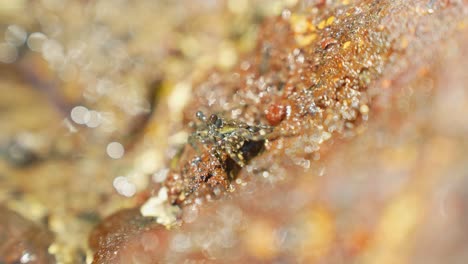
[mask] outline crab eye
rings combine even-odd
[[[196,113],[196,117],[201,121],[205,121],[206,119],[206,118],[203,112],[201,111],[197,111]]]

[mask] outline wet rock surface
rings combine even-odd
[[[50,251],[60,263],[91,263],[93,255],[88,245],[88,237],[91,230],[99,221],[120,209],[140,205],[147,195],[137,192],[145,189],[148,183],[148,176],[161,166],[167,144],[168,122],[180,119],[179,114],[190,89],[192,79],[197,79],[214,65],[226,70],[236,63],[238,50],[250,50],[258,24],[264,17],[278,12],[285,5],[283,0],[276,5],[265,5],[258,1],[250,2],[239,9],[226,1],[185,0],[174,2],[146,0],[124,1],[101,0],[92,2],[79,0],[63,1],[33,1],[12,0],[0,7],[0,202],[34,222],[44,224],[56,235]],[[108,145],[119,147],[118,154],[107,150]],[[182,96],[171,96],[175,91],[182,92]]]
[[[0,209],[0,263],[155,263],[465,263],[468,234],[464,223],[467,216],[467,109],[468,3],[462,0],[424,1],[357,0],[301,1],[290,0],[218,1],[194,0],[168,1],[29,1],[12,0],[0,7],[0,62],[0,204],[6,205]]]
[[[314,15],[300,12],[289,14],[266,22],[259,35],[259,40],[254,55],[242,61],[235,71],[224,74],[214,73],[207,77],[208,81],[197,86],[194,90],[194,98],[185,111],[187,120],[192,120],[198,110],[222,115],[253,125],[276,123],[275,129],[264,137],[270,141],[266,151],[273,155],[283,155],[283,159],[306,165],[321,143],[335,135],[352,136],[363,119],[367,121],[370,96],[367,93],[369,84],[383,72],[384,63],[389,57],[390,44],[379,22],[385,15],[389,6],[372,2],[364,2],[356,6],[340,6]],[[312,35],[314,39],[305,45],[297,38]],[[305,23],[306,30],[297,29],[299,23]],[[333,43],[323,44],[328,38],[333,38]],[[187,163],[181,159],[180,164]],[[196,178],[197,174],[188,177]],[[285,113],[275,113],[281,111]]]
[[[180,207],[177,223],[169,233],[159,255],[144,263],[163,262],[266,263],[340,263],[352,261],[359,263],[425,263],[429,259],[441,261],[450,255],[454,263],[463,259],[466,243],[465,228],[459,223],[467,214],[464,187],[440,194],[441,187],[465,180],[467,149],[464,122],[456,122],[466,111],[466,74],[459,71],[466,63],[461,59],[466,53],[466,3],[459,1],[359,1],[351,2],[331,1],[330,5],[319,5],[304,10],[300,8],[284,11],[281,17],[266,21],[260,32],[256,50],[242,60],[234,71],[226,73],[214,72],[194,88],[194,97],[185,110],[186,127],[194,119],[197,111],[217,114],[253,125],[273,124],[275,136],[264,142],[264,149],[233,175],[224,170],[229,159],[227,152],[215,159],[210,152],[198,152],[189,147],[185,148],[165,180],[155,188],[172,189],[176,186],[175,197],[180,197],[180,190],[198,190],[184,195],[184,201],[168,198],[167,203]],[[447,105],[457,93],[463,98],[451,107]],[[185,170],[195,159],[199,162],[194,170]],[[213,182],[202,180],[209,174],[216,175]],[[128,238],[124,243],[133,246],[134,240]],[[110,251],[102,244],[98,252]],[[99,263],[107,263],[111,259],[101,258]],[[444,227],[453,231],[445,236]],[[425,251],[426,247],[438,250]]]
[[[92,263],[150,263],[164,255],[164,250],[167,246],[167,239],[168,231],[162,226],[156,223],[153,219],[141,216],[138,209],[127,209],[117,212],[110,216],[103,222],[94,229],[90,236],[90,247],[97,252]]]
[[[54,257],[47,251],[53,240],[53,236],[51,232],[40,226],[24,218],[18,214],[0,205],[0,263],[10,264],[21,263],[41,264],[52,263],[56,263]]]

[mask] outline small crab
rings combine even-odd
[[[191,134],[188,139],[189,144],[196,150],[199,151],[198,145],[201,144],[207,147],[211,147],[210,151],[220,162],[222,165],[221,157],[223,153],[228,154],[231,159],[237,163],[240,167],[244,167],[246,163],[245,148],[247,142],[259,142],[268,139],[268,135],[273,131],[273,127],[262,125],[253,126],[239,121],[229,120],[224,119],[213,113],[208,119],[201,110],[196,113],[197,120],[198,118],[202,123],[196,127],[196,131]]]

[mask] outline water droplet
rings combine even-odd
[[[42,46],[42,52],[44,59],[48,61],[49,63],[54,64],[59,67],[64,61],[64,49],[62,45],[57,41],[52,39],[47,39],[49,40],[45,40]]]
[[[134,184],[128,180],[128,178],[123,176],[119,176],[117,177],[116,177],[112,183],[112,184],[117,192],[122,195],[128,197],[132,197],[136,192],[136,188],[135,184]]]
[[[89,121],[90,117],[89,111],[86,107],[82,106],[75,106],[71,111],[71,115],[70,113],[71,118],[75,123],[80,124],[85,124]]]
[[[136,192],[136,185],[131,182],[130,182],[128,178],[123,176],[119,176],[115,178],[113,182],[113,185],[117,192],[122,195],[128,197],[132,197]]]
[[[44,34],[40,32],[35,32],[30,35],[27,41],[27,44],[30,50],[38,52],[42,51],[42,48],[44,43],[47,39],[47,36]]]
[[[86,123],[87,126],[91,128],[95,128],[99,126],[102,122],[102,118],[100,113],[96,111],[92,110],[88,112],[89,117]]]
[[[107,145],[106,151],[109,156],[110,157],[114,159],[119,159],[123,157],[125,151],[123,145],[118,142],[112,142]]]
[[[27,36],[27,32],[21,27],[17,25],[10,25],[5,32],[5,41],[15,46],[20,46],[24,44],[26,40]]]

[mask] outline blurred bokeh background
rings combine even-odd
[[[192,83],[200,79],[214,66],[226,71],[237,63],[239,53],[251,50],[255,44],[257,30],[264,17],[279,14],[284,6],[293,5],[295,1],[191,1],[118,1],[46,0],[42,1],[14,0],[1,0],[0,8],[0,203],[55,234],[52,252],[57,252],[61,262],[72,263],[89,255],[87,243],[89,231],[101,218],[121,208],[131,206],[136,192],[145,188],[150,174],[162,165],[164,152],[167,145],[168,123],[179,120],[183,104],[189,99]],[[2,218],[9,218],[7,211],[2,211]]]
[[[232,71],[256,45],[260,26],[267,18],[284,14],[285,10],[326,12],[327,6],[346,6],[368,1],[226,0],[95,0],[0,0],[0,263],[58,263],[91,263],[93,254],[88,243],[90,231],[107,216],[119,210],[141,204],[147,197],[143,193],[157,170],[166,167],[167,156],[173,156],[177,146],[185,143],[186,134],[182,133],[182,113],[191,96],[192,88],[205,79],[215,67],[221,74]],[[185,209],[186,225],[168,236],[168,258],[178,263],[199,249],[203,259],[271,263],[346,263],[350,257],[354,263],[466,263],[468,259],[468,143],[468,77],[467,72],[468,41],[466,1],[414,1],[414,10],[396,0],[387,25],[402,28],[391,47],[401,47],[388,63],[400,73],[381,78],[372,93],[381,95],[363,132],[347,143],[340,142],[330,146],[331,151],[309,164],[307,170],[295,168],[281,175],[257,177],[243,192],[235,193],[220,204],[209,204],[199,215],[197,207]],[[391,16],[427,16],[438,11],[445,12],[433,19],[407,19],[405,24],[394,25]],[[153,263],[139,254],[140,262],[123,257],[122,263]],[[274,159],[264,159],[264,163],[277,163]]]

